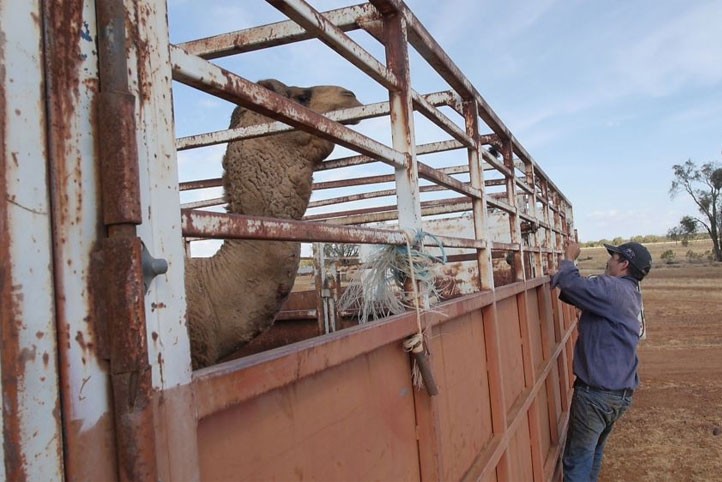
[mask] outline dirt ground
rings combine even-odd
[[[670,246],[650,246],[655,264],[652,272],[642,284],[647,324],[647,338],[641,342],[639,350],[641,386],[635,394],[632,407],[617,424],[608,442],[600,480],[607,482],[618,481],[722,481],[722,263],[689,262],[685,254],[690,249],[699,253],[705,252],[704,245],[680,246],[670,242]],[[587,248],[582,251],[580,266],[585,273],[599,272],[606,257],[602,248]],[[679,262],[675,264],[664,264],[659,255],[667,249],[673,249]]]

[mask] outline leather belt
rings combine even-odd
[[[577,379],[574,384],[574,388],[581,388],[587,390],[599,391],[616,395],[623,397],[632,396],[634,392],[634,390],[630,388],[611,390],[598,387],[591,386]]]

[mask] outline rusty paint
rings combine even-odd
[[[88,454],[96,453],[98,445],[104,447],[106,453],[115,453],[115,444],[112,415],[108,412],[101,417],[95,424],[89,427],[84,426],[83,420],[70,420],[66,425],[70,433],[66,435],[74,442],[73,449],[66,451],[66,472],[73,474],[74,480],[87,480],[106,481],[117,480],[117,466],[114,457],[99,459],[92,457],[88,457]]]
[[[111,378],[113,390],[119,457],[119,472],[121,480],[143,480],[156,477],[155,456],[155,437],[153,433],[152,381],[148,355],[143,297],[144,290],[141,263],[141,244],[139,238],[125,237],[113,237],[101,241],[103,284],[108,330]]]
[[[157,48],[151,43],[148,40],[149,33],[156,28],[152,20],[150,24],[148,19],[153,17],[155,8],[152,2],[133,2],[131,5],[132,10],[127,13],[129,19],[127,20],[128,28],[128,41],[135,54],[135,66],[137,85],[137,94],[140,101],[139,104],[141,108],[154,100],[152,96],[155,68],[149,59],[153,57],[151,50]]]
[[[182,48],[190,53],[206,59],[210,59],[292,43],[313,38],[313,35],[293,21],[289,20],[212,37],[178,44]],[[344,32],[358,28],[358,23],[362,21],[367,22],[378,20],[379,16],[377,10],[368,4],[363,4],[324,12],[326,20]]]
[[[184,210],[181,216],[184,236],[195,237],[210,237],[228,239],[274,239],[294,241],[332,241],[366,243],[406,244],[406,238],[400,231],[357,227],[350,228],[325,224],[317,224],[291,220],[280,220],[240,215]]]
[[[19,410],[19,402],[18,383],[22,381],[24,374],[21,369],[25,367],[18,363],[19,355],[19,348],[17,328],[18,313],[19,309],[14,291],[17,287],[12,287],[12,259],[9,252],[10,240],[8,225],[6,217],[7,209],[1,209],[0,214],[0,266],[0,285],[2,324],[2,340],[3,348],[0,352],[2,364],[3,426],[3,447],[5,458],[5,473],[9,480],[27,481],[24,468],[26,464],[22,443]],[[7,185],[5,175],[5,149],[3,149],[2,164],[2,173],[0,173],[0,194],[5,194]],[[3,195],[1,199],[8,199]]]
[[[75,369],[71,364],[74,349],[71,345],[73,320],[68,318],[70,312],[76,309],[78,300],[68,300],[66,285],[72,290],[72,276],[82,276],[82,268],[77,268],[70,274],[68,270],[73,262],[74,248],[67,244],[73,230],[82,224],[81,214],[88,215],[84,208],[83,190],[78,184],[84,176],[80,151],[77,150],[81,136],[77,130],[78,120],[86,118],[82,108],[90,104],[98,87],[98,77],[88,76],[81,82],[80,77],[86,60],[81,45],[95,41],[83,16],[84,2],[63,2],[55,4],[44,2],[44,8],[46,85],[49,99],[47,103],[51,198],[54,235],[56,306],[61,390],[58,402],[63,414],[65,474],[78,480],[110,480],[116,478],[113,443],[112,423],[97,429],[83,430],[83,420],[74,420],[79,404],[75,398],[73,377]],[[84,339],[96,340],[93,323],[86,319]],[[85,364],[89,356],[96,358],[88,353],[83,354],[81,363]],[[93,345],[81,340],[86,349]],[[94,113],[90,111],[90,121],[94,121]],[[61,419],[59,407],[56,419]],[[105,368],[102,364],[98,367],[101,372]],[[92,299],[92,291],[87,294]],[[80,401],[84,399],[81,392]]]
[[[103,204],[103,216],[105,225],[126,224],[138,224],[142,223],[138,178],[139,174],[138,169],[135,118],[135,98],[128,93],[108,92],[102,91],[99,96],[98,111],[98,141],[101,147],[100,157],[101,163],[101,186],[105,200]]]

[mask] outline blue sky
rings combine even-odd
[[[671,201],[668,192],[672,179],[672,165],[691,159],[698,163],[722,160],[722,0],[446,0],[409,0],[407,4],[574,207],[575,223],[582,240],[666,233],[683,215],[695,213],[692,203],[683,194]],[[277,78],[294,85],[337,84],[353,89],[363,103],[386,101],[385,93],[372,81],[318,41],[309,42],[223,59],[217,62],[248,79]],[[170,40],[175,43],[286,19],[272,7],[260,0],[216,1],[169,0]],[[178,85],[174,92],[178,136],[227,128],[232,105]],[[218,176],[223,146],[180,152],[181,178]],[[414,53],[411,57],[413,87],[420,93],[445,90],[449,87]],[[385,126],[373,120],[360,123],[360,131],[389,143]],[[384,56],[378,44],[361,31],[351,36],[380,60]],[[322,11],[359,2],[312,0],[311,5]],[[422,141],[436,140],[433,134],[421,120],[416,131]]]

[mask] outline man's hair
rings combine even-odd
[[[631,276],[635,278],[637,281],[641,281],[645,276],[628,258],[619,253],[613,253],[617,255],[620,260],[628,261],[627,262],[628,267],[627,270]]]

